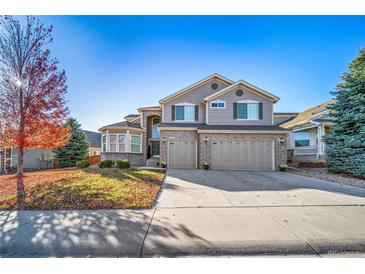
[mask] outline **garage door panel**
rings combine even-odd
[[[249,170],[272,170],[273,162],[273,141],[269,140],[217,140],[212,142],[211,151],[211,164],[213,169]]]
[[[174,140],[169,142],[169,167],[172,168],[196,168],[196,141],[192,140]]]

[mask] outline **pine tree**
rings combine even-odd
[[[69,118],[64,126],[66,127],[70,127],[71,131],[71,136],[68,143],[63,147],[58,148],[53,151],[55,154],[55,159],[59,161],[59,167],[72,167],[76,166],[77,161],[85,159],[87,155],[88,145],[86,141],[86,137],[84,133],[83,133],[81,129],[81,125],[77,121],[77,120],[73,118]]]
[[[365,177],[365,49],[361,49],[357,57],[350,63],[348,71],[341,76],[342,81],[331,94],[334,95],[336,102],[330,106],[330,115],[334,123],[330,134],[325,139],[327,146],[326,152],[327,156],[327,167],[330,172],[339,173],[347,173],[356,176]]]

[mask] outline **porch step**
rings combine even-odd
[[[146,166],[154,167],[159,166],[160,159],[158,158],[149,158],[151,159],[147,159],[146,164]]]

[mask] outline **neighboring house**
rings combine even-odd
[[[297,112],[275,112],[273,113],[274,121],[274,125],[279,125],[283,123],[291,120],[295,118],[298,114]]]
[[[52,149],[31,149],[25,150],[24,157],[24,169],[29,170],[54,168],[54,154]],[[0,173],[16,169],[18,161],[18,153],[16,149],[0,144]],[[86,134],[86,139],[89,145],[88,154],[90,156],[96,155],[100,155],[101,147],[101,134],[97,132],[93,132],[84,130],[85,136]]]
[[[24,157],[24,169],[45,169],[54,167],[53,159],[54,159],[52,150],[48,149],[32,149],[28,150],[25,150]],[[17,150],[12,148],[8,146],[0,146],[0,173],[5,172],[16,169],[18,161],[18,154]]]
[[[139,115],[134,114],[126,116],[124,121],[104,126],[99,130],[102,135],[102,146],[101,159],[106,160],[130,159],[132,165],[139,166],[147,163],[164,162],[171,168],[199,168],[206,162],[214,169],[251,170],[276,170],[280,164],[285,164],[287,159],[287,130],[274,124],[273,105],[280,99],[274,95],[242,80],[234,82],[218,74],[214,74],[160,100],[158,106],[148,107],[142,107],[138,109]]]
[[[288,148],[294,149],[294,161],[301,162],[310,162],[322,159],[325,153],[325,144],[322,137],[329,133],[332,125],[329,115],[329,111],[328,106],[334,103],[334,99],[301,112],[294,118],[279,125],[289,130],[290,130],[288,144]]]
[[[88,151],[88,156],[91,156],[100,155],[101,151],[101,134],[97,132],[87,131],[88,130],[83,130],[84,133],[86,137],[86,140],[89,146]]]

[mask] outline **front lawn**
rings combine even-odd
[[[97,171],[88,171],[69,169],[52,170],[31,172],[26,172],[24,178],[25,187],[27,195],[26,200],[26,210],[45,210],[68,209],[95,209],[150,208],[153,204],[158,193],[163,180],[164,174],[163,172],[147,170],[128,170],[108,169]],[[16,177],[13,173],[12,175],[0,175],[0,210],[16,210]]]

